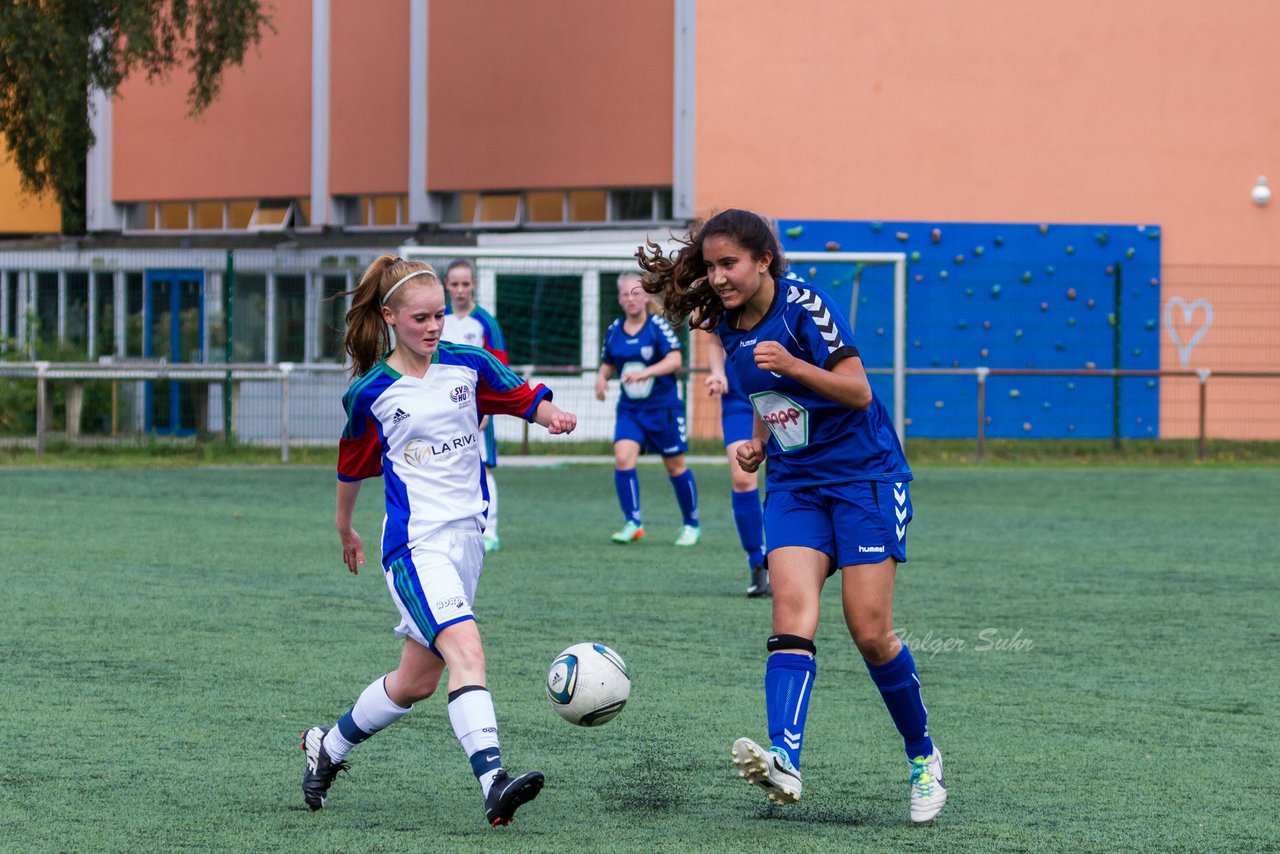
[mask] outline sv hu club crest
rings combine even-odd
[[[470,387],[465,385],[454,388],[450,393],[450,400],[461,405],[470,402],[472,395]]]

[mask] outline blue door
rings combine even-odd
[[[145,277],[144,316],[144,357],[175,363],[204,363],[204,270],[148,270]],[[205,428],[207,417],[207,390],[202,384],[173,381],[147,382],[145,416],[146,431],[169,435],[190,435]]]

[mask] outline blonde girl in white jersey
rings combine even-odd
[[[486,501],[479,447],[479,419],[486,414],[517,414],[555,434],[572,432],[577,418],[554,405],[545,386],[531,387],[483,349],[440,342],[445,316],[443,287],[430,265],[382,255],[368,267],[354,293],[344,345],[352,360],[353,381],[342,401],[348,415],[339,450],[336,523],[341,540],[343,561],[354,574],[365,561],[362,541],[351,522],[362,479],[382,475],[385,484],[387,513],[382,536],[382,564],[388,587],[402,619],[396,631],[406,638],[398,668],[371,682],[331,728],[315,726],[302,733],[307,765],[302,782],[305,803],[314,811],[322,808],[337,772],[346,768],[346,752],[408,713],[414,703],[432,695],[447,668],[448,712],[452,728],[469,759],[484,796],[486,820],[492,825],[508,825],[518,807],[538,796],[544,776],[536,771],[510,777],[502,763],[493,704],[486,682],[485,654],[471,605],[485,554],[481,537]]]

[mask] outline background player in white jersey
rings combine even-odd
[[[444,289],[429,265],[383,255],[369,266],[356,289],[347,319],[345,347],[352,360],[353,382],[342,399],[348,418],[339,447],[336,523],[347,568],[354,574],[364,562],[362,541],[351,522],[362,479],[382,475],[387,499],[381,550],[385,580],[402,619],[395,631],[406,638],[398,668],[368,684],[353,706],[331,728],[313,727],[302,734],[307,767],[301,783],[305,802],[313,811],[321,808],[349,749],[408,714],[413,703],[431,696],[448,668],[448,716],[483,791],[486,820],[492,825],[508,825],[516,809],[539,794],[544,776],[535,770],[513,778],[503,767],[493,702],[486,681],[485,656],[472,608],[484,552],[481,534],[487,501],[479,450],[480,414],[515,414],[546,427],[550,433],[569,433],[576,427],[576,416],[558,409],[545,386],[531,387],[489,353],[476,347],[441,342],[445,322]]]
[[[663,317],[652,312],[638,273],[624,273],[618,277],[618,300],[625,316],[614,321],[605,332],[595,387],[596,399],[605,400],[608,381],[617,375],[621,382],[614,430],[615,487],[624,518],[624,527],[612,535],[613,542],[626,545],[644,537],[637,466],[638,455],[647,450],[661,454],[682,514],[683,525],[674,545],[685,547],[696,545],[700,538],[696,481],[686,464],[687,438],[685,406],[677,388],[676,375],[682,364],[681,343]]]
[[[476,275],[474,265],[470,260],[458,258],[452,261],[446,269],[444,284],[448,295],[447,318],[441,340],[454,343],[462,343],[485,348],[505,365],[509,364],[502,330],[495,317],[475,302]],[[498,491],[492,471],[498,461],[494,423],[487,415],[482,421],[483,441],[481,448],[490,503],[487,516],[484,540],[486,553],[500,548],[498,529]]]
[[[750,574],[746,595],[751,598],[771,595],[765,558],[763,522],[757,473],[745,471],[738,462],[737,450],[753,436],[755,417],[751,404],[739,390],[730,384],[725,369],[725,353],[719,337],[707,333],[709,373],[703,384],[710,394],[720,396],[722,434],[731,475],[731,507],[740,542],[746,555]]]
[[[873,394],[844,313],[817,288],[783,279],[784,260],[770,223],[750,211],[725,210],[701,225],[671,258],[653,243],[636,253],[647,272],[646,290],[663,293],[668,315],[716,333],[723,343],[730,380],[748,396],[759,417],[754,436],[738,449],[741,468],[753,472],[768,458],[764,520],[773,598],[773,634],[766,643],[765,704],[771,745],[767,751],[748,737],[736,740],[732,752],[740,775],[782,805],[796,801],[801,795],[800,754],[816,665],[815,637],[824,580],[839,569],[846,625],[903,740],[909,765],[909,815],[915,824],[934,820],[946,801],[941,755],[932,742],[912,656],[893,631],[893,595],[897,563],[906,561],[905,532],[912,513],[907,486],[912,476],[885,407]]]

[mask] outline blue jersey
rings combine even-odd
[[[616,319],[605,332],[601,352],[601,363],[611,364],[617,376],[643,369],[660,361],[672,351],[681,351],[681,343],[667,321],[658,315],[650,314],[641,329],[632,336],[623,329],[625,318]],[[676,375],[672,373],[652,378],[642,383],[632,384],[621,383],[621,392],[618,409],[643,410],[669,409],[675,407],[683,408],[683,402],[679,396]]]
[[[886,409],[875,396],[866,410],[861,411],[836,403],[795,380],[756,368],[753,348],[762,341],[778,341],[795,357],[827,370],[845,358],[858,356],[847,319],[824,292],[809,285],[785,281],[776,282],[775,300],[764,317],[750,330],[733,329],[727,311],[716,329],[726,352],[726,369],[733,385],[747,395],[759,417],[769,426],[767,489],[783,490],[854,481],[903,482],[913,477]]]

